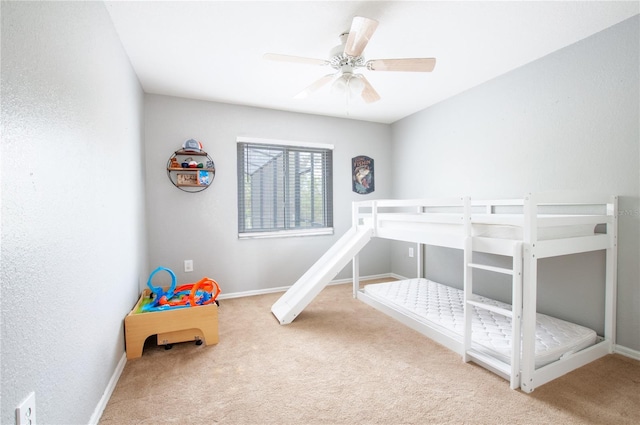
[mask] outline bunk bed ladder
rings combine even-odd
[[[464,307],[464,333],[463,350],[465,362],[473,361],[509,380],[511,389],[520,388],[521,325],[522,311],[522,242],[513,243],[512,259],[513,257],[512,268],[496,267],[472,262],[473,244],[473,238],[469,237],[466,242],[464,254],[465,258],[464,295],[465,300]],[[511,318],[511,353],[510,364],[505,363],[474,348],[472,337],[472,320],[474,308],[482,309]],[[512,309],[507,309],[483,302],[482,298],[473,293],[473,268],[512,276]]]

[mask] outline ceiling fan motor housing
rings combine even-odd
[[[353,72],[354,68],[365,66],[365,60],[363,56],[352,56],[345,53],[345,46],[350,32],[344,32],[339,36],[341,44],[334,47],[329,53],[329,65],[333,68],[344,73],[349,73]]]
[[[329,61],[330,65],[335,69],[344,72],[352,72],[354,68],[361,67],[365,66],[365,60],[363,56],[357,56],[355,57],[342,53],[330,57]]]

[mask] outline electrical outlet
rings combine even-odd
[[[193,260],[185,260],[184,263],[184,272],[193,272]]]
[[[36,425],[36,416],[35,393],[31,392],[18,406],[16,409],[16,425]]]
[[[408,254],[410,258],[413,258],[414,256],[414,249],[413,247],[409,247],[409,252]]]

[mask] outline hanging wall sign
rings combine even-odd
[[[352,158],[352,190],[357,193],[362,194],[368,194],[374,192],[375,188],[374,171],[374,161],[372,158],[365,156],[359,156]]]

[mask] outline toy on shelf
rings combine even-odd
[[[189,139],[183,143],[183,151],[188,152],[201,152],[203,149],[202,143],[197,141],[193,139]]]

